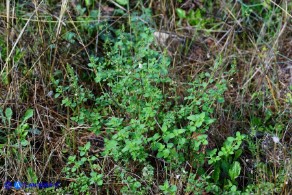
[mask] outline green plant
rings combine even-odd
[[[1,132],[6,134],[5,137],[1,137],[3,142],[2,147],[6,146],[8,142],[8,145],[12,144],[13,146],[17,148],[22,146],[26,146],[30,143],[27,140],[27,136],[29,132],[29,125],[27,122],[33,115],[33,109],[29,109],[27,110],[22,118],[21,122],[16,128],[14,132],[11,132],[11,121],[13,114],[12,109],[8,107],[8,108],[5,109],[5,114],[3,113],[3,109],[0,108],[0,117],[4,126],[5,129],[1,130],[0,131]]]
[[[66,190],[71,191],[75,194],[77,194],[81,192],[84,193],[89,194],[89,193],[94,187],[103,185],[103,174],[99,172],[101,172],[101,168],[97,162],[97,156],[93,156],[89,155],[88,151],[89,151],[91,145],[88,141],[83,147],[81,146],[77,149],[79,149],[79,155],[77,156],[69,156],[68,160],[67,165],[62,171],[66,174],[66,178],[75,180],[74,181],[70,183],[68,187],[65,188]],[[89,168],[89,173],[82,171],[82,167],[86,167]]]
[[[176,194],[177,188],[175,185],[170,185],[168,181],[166,180],[163,185],[161,185],[159,186],[160,190],[164,193],[162,194],[172,194],[172,195]]]
[[[87,100],[92,98],[93,96],[90,92],[90,91],[85,88],[81,85],[81,87],[78,83],[78,76],[74,73],[74,69],[69,65],[67,65],[66,70],[68,71],[69,85],[67,86],[63,86],[59,85],[60,80],[52,78],[52,80],[57,87],[56,90],[55,98],[57,98],[60,96],[62,97],[62,101],[61,105],[65,105],[64,106],[69,108],[74,112],[78,112]]]
[[[165,159],[169,162],[174,161],[174,165],[177,166],[188,158],[187,153],[180,153],[191,145],[192,150],[188,151],[192,153],[199,151],[201,145],[207,145],[207,135],[203,135],[208,129],[209,125],[215,121],[209,117],[213,110],[210,106],[213,102],[218,100],[226,88],[224,80],[216,85],[217,89],[206,89],[215,80],[209,76],[201,75],[194,83],[190,84],[189,93],[191,94],[185,98],[187,104],[180,107],[176,107],[172,110],[161,105],[166,101],[168,94],[164,94],[162,90],[156,86],[169,84],[171,80],[165,76],[167,73],[167,59],[163,56],[159,56],[157,52],[149,48],[153,39],[148,28],[144,28],[142,33],[136,25],[140,25],[135,23],[132,27],[132,32],[135,36],[131,37],[128,33],[118,32],[118,40],[112,45],[107,59],[97,59],[89,65],[94,71],[96,75],[95,81],[103,85],[107,82],[111,92],[104,92],[102,96],[96,99],[99,105],[108,105],[123,110],[128,119],[126,120],[114,118],[109,119],[105,124],[108,130],[113,129],[116,131],[107,131],[113,134],[110,139],[105,140],[105,150],[104,155],[112,156],[116,160],[126,161],[131,160],[143,162],[152,151],[157,151],[157,157]],[[179,128],[175,125],[186,119],[190,120],[189,125]],[[194,132],[200,133],[196,140],[190,139]],[[201,90],[207,93],[196,93]],[[209,81],[201,83],[205,78]],[[147,47],[141,51],[142,46]]]
[[[138,179],[133,175],[129,173],[128,173],[123,169],[119,168],[116,170],[120,172],[117,173],[117,175],[121,181],[123,185],[122,190],[121,188],[121,193],[124,194],[142,194],[140,195],[147,193],[146,188],[149,192],[149,188],[147,189],[147,186],[143,186],[142,183],[143,180],[142,179]]]
[[[219,194],[221,191],[219,187],[214,183],[211,180],[211,176],[203,174],[199,177],[196,174],[190,173],[188,177],[186,186],[185,191],[188,193],[200,194],[207,193],[211,192],[209,193]]]
[[[238,160],[243,151],[240,147],[244,139],[245,139],[245,135],[241,135],[240,132],[236,132],[236,137],[228,137],[221,148],[217,153],[217,149],[210,151],[208,164],[214,166],[214,171],[212,175],[212,179],[213,179],[215,183],[221,183],[224,187],[225,190],[229,190],[233,191],[237,189],[237,184],[236,180],[240,174],[241,172],[241,166]]]
[[[176,12],[180,20],[178,21],[178,25],[181,25],[181,22],[184,20],[186,20],[190,25],[195,27],[199,29],[204,29],[206,24],[210,21],[202,16],[202,11],[199,9],[195,10],[197,11],[191,10],[188,13],[184,10],[180,8],[178,8],[177,7]]]
[[[3,167],[5,179],[26,179],[30,182],[41,180],[55,180],[59,175],[63,186],[59,189],[28,189],[33,193],[111,194],[240,194],[291,194],[291,155],[289,142],[290,138],[291,108],[292,97],[288,87],[290,50],[291,28],[289,21],[292,2],[286,1],[251,0],[247,1],[223,1],[218,2],[206,0],[196,1],[134,1],[122,0],[100,1],[89,0],[79,1],[64,1],[50,0],[30,3],[26,1],[6,1],[0,4],[0,10],[4,10],[0,41],[0,100],[3,104],[0,111],[0,162]],[[173,54],[172,59],[162,52],[157,50],[153,34],[159,34],[168,40],[160,47],[177,45],[169,42],[180,42],[175,52],[171,52],[172,48],[161,48]],[[33,118],[34,112],[26,106],[34,106],[37,116]],[[21,110],[28,110],[24,117],[18,114]],[[61,175],[59,167],[64,167]]]
[[[4,109],[0,108],[0,114],[1,120],[4,125],[7,129],[9,132],[11,125],[11,124],[12,113],[13,115],[12,110],[11,108],[6,108],[4,113],[3,114],[3,110]],[[5,130],[0,129],[1,137],[0,136],[1,140],[1,144],[5,144],[7,141],[7,134]]]
[[[84,7],[80,4],[76,4],[75,10],[77,13],[76,20],[77,18],[78,25],[74,24],[72,20],[72,22],[75,28],[75,32],[68,31],[64,36],[64,38],[68,40],[69,42],[73,43],[77,40],[84,42],[88,41],[92,36],[96,36],[100,31],[106,31],[111,28],[107,26],[108,20],[109,19],[100,19],[101,11],[100,9],[95,9],[95,2],[91,0],[86,0],[86,7]],[[102,33],[100,37],[102,41],[104,39],[104,35]]]
[[[0,155],[1,159],[0,162],[1,166],[5,167],[5,169],[10,169],[15,167],[10,165],[18,165],[19,167],[23,167],[27,161],[26,153],[31,147],[30,137],[35,135],[29,135],[29,133],[33,133],[32,128],[30,128],[30,124],[28,122],[29,119],[33,117],[34,111],[33,109],[28,109],[24,114],[17,126],[14,122],[13,117],[13,112],[11,108],[7,107],[3,114],[3,110],[4,109],[0,108],[0,117],[1,121],[4,126],[1,125],[0,133],[1,137],[0,148]],[[29,179],[31,178],[35,179],[30,169],[28,169],[27,175]],[[12,176],[6,173],[3,177],[8,178]],[[16,178],[21,178],[22,176],[21,174]]]
[[[176,170],[187,163],[191,164],[198,172],[199,176],[205,173],[203,167],[206,156],[202,149],[208,144],[208,129],[215,120],[211,118],[214,103],[224,103],[223,94],[226,89],[226,81],[222,79],[215,79],[215,73],[223,63],[219,57],[213,68],[208,72],[199,74],[192,82],[186,84],[188,94],[184,99],[182,104],[173,101],[173,105],[167,103],[169,98],[177,88],[172,79],[167,76],[168,72],[169,58],[153,49],[153,32],[140,21],[148,20],[146,15],[140,16],[133,14],[131,18],[131,34],[122,29],[114,31],[116,39],[107,39],[104,44],[106,51],[105,57],[91,57],[88,65],[94,75],[94,80],[102,92],[99,96],[91,96],[92,101],[94,99],[96,107],[84,109],[83,102],[73,98],[69,99],[66,94],[78,94],[77,97],[87,97],[82,94],[85,89],[79,85],[77,76],[68,65],[67,69],[71,85],[67,87],[58,87],[56,97],[61,96],[63,104],[74,110],[72,119],[79,124],[90,124],[90,130],[98,135],[103,128],[107,134],[105,140],[105,146],[102,154],[104,158],[112,158],[117,165],[124,164],[126,170],[130,169],[132,163],[144,166],[150,163],[149,159],[154,157],[167,163],[165,169]],[[116,177],[128,185],[123,187],[123,192],[141,192],[149,188],[148,184],[142,188],[141,182],[125,173],[123,177],[117,173]],[[77,170],[85,164],[86,159],[83,157],[71,168],[71,172]],[[164,184],[161,191],[174,193],[174,187]],[[78,186],[84,185],[84,192],[89,190],[88,182],[82,183],[76,180]],[[81,177],[83,181],[87,181],[85,172],[80,174],[73,177]],[[165,86],[169,86],[171,90],[164,90]],[[79,150],[81,155],[83,151]],[[89,90],[88,94],[92,94]]]

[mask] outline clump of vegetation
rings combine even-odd
[[[291,182],[291,101],[291,44],[287,41],[291,36],[291,3],[287,1],[243,1],[214,3],[208,0],[196,1],[127,1],[123,0],[103,1],[11,1],[0,4],[0,10],[3,16],[1,20],[0,54],[0,88],[0,162],[3,168],[0,173],[4,183],[8,181],[29,183],[48,182],[52,183],[61,182],[60,188],[26,188],[19,186],[8,189],[3,188],[2,192],[7,194],[18,190],[37,193],[108,194],[284,194],[292,193]]]

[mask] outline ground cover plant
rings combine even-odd
[[[1,194],[22,193],[45,194],[292,194],[292,181],[291,144],[292,69],[291,17],[292,3],[287,0],[214,1],[206,0],[195,1],[167,0],[152,1],[104,0],[64,1],[48,0],[8,0],[0,3],[0,156]]]

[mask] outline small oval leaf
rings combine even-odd
[[[12,115],[13,113],[11,108],[6,108],[5,112],[5,116],[6,116],[8,122],[10,122],[10,121],[12,117]]]
[[[26,121],[33,116],[34,110],[32,109],[28,109],[25,113],[24,115],[23,122]]]
[[[232,165],[228,171],[230,177],[232,181],[236,181],[234,180],[239,176],[241,171],[241,167],[239,162],[235,161]]]
[[[179,18],[182,19],[186,18],[186,11],[180,8],[177,8],[176,11]]]
[[[130,2],[127,0],[116,0],[117,3],[124,6],[125,5],[126,5]]]

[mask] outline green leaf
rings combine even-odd
[[[206,124],[209,125],[215,122],[217,120],[209,118],[207,119],[205,119]]]
[[[237,187],[234,185],[232,185],[232,187],[230,189],[231,192],[236,192],[237,191]]]
[[[166,180],[164,183],[164,185],[159,185],[159,188],[164,191],[165,190],[167,190],[170,186],[169,187],[169,182]]]
[[[68,163],[74,162],[76,158],[75,154],[74,156],[69,156],[68,161]]]
[[[147,139],[147,141],[155,141],[160,138],[160,136],[157,132],[155,135],[154,133],[154,136]]]
[[[227,161],[223,160],[221,162],[221,168],[224,173],[227,173],[232,165],[230,165]]]
[[[163,157],[166,158],[169,156],[170,152],[170,150],[169,149],[165,149],[164,151],[163,149]]]
[[[180,8],[177,8],[176,11],[179,18],[182,19],[186,18],[186,11]]]
[[[238,149],[235,153],[234,158],[234,160],[236,160],[240,157],[242,153],[242,149]]]
[[[231,179],[233,181],[239,176],[241,171],[241,167],[239,162],[235,161],[230,168],[228,172]]]
[[[235,139],[234,137],[228,137],[227,140],[228,144],[232,143]]]
[[[200,9],[197,9],[195,13],[195,17],[198,19],[201,19],[202,17]]]
[[[192,121],[196,121],[197,119],[197,115],[191,115],[186,118]]]
[[[202,141],[203,146],[204,145],[208,145],[208,140],[206,139]]]
[[[219,102],[217,103],[224,103],[224,101],[225,101],[223,97],[218,97],[217,101]]]
[[[88,141],[84,147],[85,150],[88,151],[90,149],[91,143],[89,142]]]
[[[172,185],[170,189],[170,191],[174,193],[175,192],[177,191],[177,186],[176,185]]]
[[[21,143],[22,146],[26,146],[29,145],[29,142],[26,140],[22,140]]]
[[[27,121],[27,120],[33,116],[34,110],[32,109],[28,109],[24,115],[23,122]]]
[[[215,166],[214,173],[213,171],[212,177],[216,183],[217,181],[218,183],[218,181],[220,177],[220,173],[221,171],[219,166]]]
[[[182,134],[183,133],[187,130],[183,129],[178,129],[176,130],[175,131],[176,135]]]
[[[167,125],[165,123],[162,125],[162,129],[161,127],[162,132],[166,132],[167,130]]]
[[[12,116],[13,113],[11,108],[6,108],[5,113],[5,115],[9,124],[10,124],[10,123]]]
[[[72,167],[71,171],[74,172],[77,170],[77,167],[73,166],[75,167]]]
[[[87,158],[86,157],[82,157],[79,162],[81,166],[82,165],[87,161]]]
[[[156,158],[162,158],[163,157],[163,153],[162,152],[158,152],[156,156],[158,157]]]
[[[186,118],[188,119],[194,122],[195,122],[195,126],[198,127],[200,127],[203,123],[205,120],[206,113],[204,112],[200,113],[202,114],[191,115],[188,117]]]
[[[190,10],[190,11],[187,17],[188,17],[188,22],[192,25],[197,25],[199,23],[199,19],[201,18],[196,17],[194,10]]]
[[[198,119],[195,123],[196,128],[197,127],[201,127],[205,119],[205,112],[204,112],[200,114],[199,113]]]
[[[99,186],[103,185],[103,180],[99,180],[101,181],[98,181],[97,185]]]
[[[81,157],[85,155],[86,152],[82,151],[80,151],[80,155]]]
[[[118,146],[118,142],[115,140],[108,140],[106,143],[106,149],[109,150],[116,150],[117,146]]]
[[[87,7],[91,6],[92,4],[92,0],[85,0],[85,3]]]
[[[30,166],[27,170],[28,180],[29,183],[37,183],[37,181],[38,179],[36,174]]]
[[[6,145],[7,144],[0,144],[0,149],[3,149]]]
[[[128,5],[129,1],[127,0],[116,0],[117,3],[124,6],[124,5]]]
[[[198,129],[194,126],[189,126],[189,130],[192,132],[194,132]]]
[[[75,39],[76,34],[72,32],[66,32],[64,35],[64,39],[73,44],[75,43],[74,37]]]
[[[98,158],[95,156],[91,156],[90,160],[93,161],[94,161]]]
[[[175,137],[176,136],[172,133],[170,133],[166,134],[164,137],[163,135],[163,139],[166,143],[167,142],[171,139]]]

